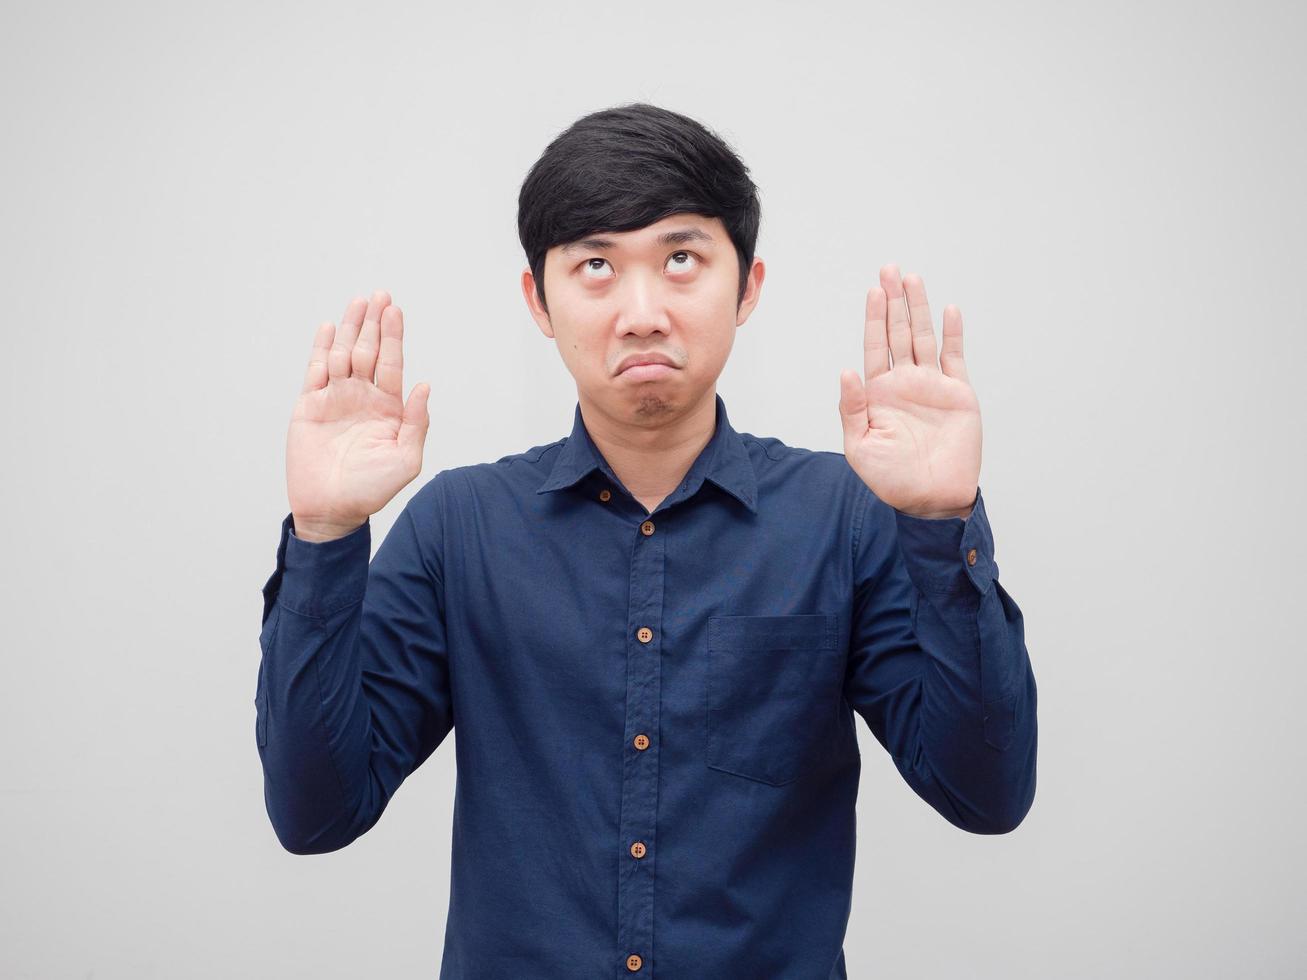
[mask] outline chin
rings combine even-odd
[[[679,400],[670,397],[663,393],[652,390],[643,390],[635,394],[634,416],[637,420],[646,421],[653,419],[663,418],[675,414],[680,407]]]

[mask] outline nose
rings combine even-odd
[[[619,299],[618,333],[645,336],[654,332],[669,333],[670,327],[666,307],[663,284],[655,277],[637,272],[626,277]]]

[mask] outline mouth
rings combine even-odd
[[[655,380],[670,375],[679,369],[664,363],[658,362],[640,364],[629,366],[619,373],[619,377],[634,381]]]
[[[635,370],[644,372],[635,376],[657,376],[658,372],[650,372],[643,369],[656,368],[665,368],[669,370],[675,370],[676,366],[670,357],[659,352],[649,352],[629,355],[620,363],[617,371],[618,375],[628,374]]]

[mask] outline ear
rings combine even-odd
[[[549,315],[540,302],[536,292],[535,279],[528,265],[521,274],[521,288],[530,312],[539,327],[546,337],[553,338],[554,334]]]
[[[737,326],[742,325],[747,319],[758,302],[760,292],[765,273],[765,265],[762,259],[755,255],[745,283],[745,292],[740,302],[737,314]]]

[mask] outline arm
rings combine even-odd
[[[265,586],[257,701],[256,739],[264,771],[266,808],[279,841],[294,854],[326,853],[345,846],[374,826],[397,788],[441,743],[453,726],[441,567],[423,553],[422,541],[438,541],[439,506],[427,506],[434,480],[406,505],[369,566],[371,520],[342,538],[314,543],[295,537],[293,517],[284,519],[276,569]]]
[[[1036,785],[1037,695],[1034,674],[1024,642],[1023,617],[1017,605],[999,583],[992,536],[979,487],[969,518],[924,519],[896,511],[867,491],[854,532],[854,610],[845,693],[912,789],[953,825],[975,834],[1002,834],[1017,828],[1032,805]]]

